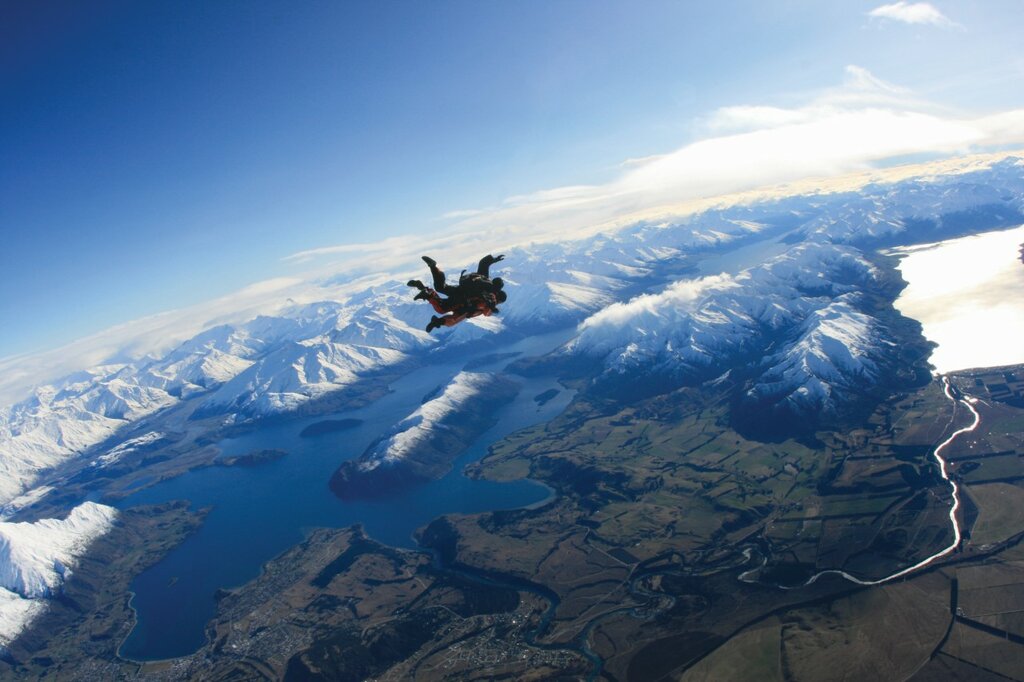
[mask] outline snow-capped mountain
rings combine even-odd
[[[38,387],[32,397],[0,412],[0,505],[6,504],[30,488],[41,473],[109,441],[123,427],[194,396],[209,394],[204,409],[212,415],[235,411],[254,416],[287,410],[355,381],[362,373],[405,360],[404,349],[436,343],[425,331],[414,329],[400,319],[387,318],[385,308],[375,310],[364,300],[348,303],[326,302],[298,307],[281,317],[260,316],[241,326],[222,325],[204,331],[161,358],[144,360],[133,364],[101,366],[71,375],[54,385]],[[360,330],[372,330],[377,338],[360,337]],[[96,453],[100,463],[109,460],[108,453]],[[395,283],[391,296],[396,300],[400,287]]]
[[[860,191],[844,193],[828,198],[819,211],[801,228],[800,233],[809,238],[817,236],[838,242],[860,244],[932,241],[970,231],[963,221],[966,216],[976,222],[987,222],[991,230],[995,221],[1006,226],[1024,222],[1024,160],[1011,157],[986,170],[954,175],[925,177],[892,184],[870,186]],[[932,234],[930,239],[921,240],[911,232],[922,227]]]
[[[856,303],[857,294],[844,294],[826,306],[811,313],[799,324],[797,340],[767,359],[767,368],[747,394],[750,399],[784,404],[795,412],[814,412],[832,414],[847,403],[856,392],[877,383],[881,371],[896,365],[898,349],[889,332],[879,320],[858,310]]]
[[[0,522],[0,586],[27,598],[52,596],[70,572],[75,560],[94,538],[108,530],[116,515],[116,509],[89,501],[77,506],[65,519],[45,519],[30,523]]]
[[[92,463],[93,466],[103,468],[111,466],[117,463],[122,457],[139,449],[157,444],[165,440],[166,434],[158,431],[151,431],[140,436],[126,440],[102,454]]]
[[[644,367],[655,367],[665,372],[712,374],[729,365],[737,355],[763,352],[778,336],[819,308],[826,307],[834,297],[873,284],[877,270],[852,248],[828,244],[800,244],[765,264],[734,275],[721,275],[674,282],[657,294],[645,294],[607,308],[583,321],[578,337],[566,348],[569,352],[603,358],[608,371],[620,373]]]
[[[8,645],[34,620],[46,610],[46,601],[42,599],[26,599],[11,591],[0,588],[0,654],[6,654]]]
[[[114,368],[102,367],[78,375],[56,386],[46,386],[36,389],[34,396],[0,413],[0,504],[8,502],[22,493],[35,481],[39,472],[58,465],[67,459],[112,436],[124,425],[156,412],[174,403],[176,399],[163,390],[141,384],[139,375],[129,367]]]
[[[699,383],[738,368],[748,368],[754,377],[744,399],[804,413],[832,415],[856,396],[857,390],[875,383],[881,370],[896,365],[899,353],[885,324],[869,313],[868,295],[879,295],[885,284],[878,268],[852,247],[826,243],[806,243],[792,247],[774,259],[733,276],[726,275],[676,282],[657,294],[644,295],[610,307],[584,321],[577,338],[566,346],[565,352],[601,359],[605,373],[597,381],[640,376],[667,378],[679,385]]]
[[[109,531],[118,513],[113,508],[91,502],[85,502],[72,510],[65,519],[45,519],[30,523],[0,522],[0,648],[5,645],[45,608],[46,599],[56,594],[71,574],[78,559],[96,538]]]
[[[769,198],[635,223],[592,237],[513,248],[493,272],[506,280],[509,299],[499,315],[428,334],[422,330],[431,309],[413,299],[403,281],[426,273],[393,273],[393,279],[347,294],[342,299],[282,307],[279,313],[257,317],[243,324],[214,325],[162,356],[92,367],[36,389],[29,398],[0,410],[0,504],[5,504],[47,482],[43,473],[85,454],[98,461],[107,453],[94,451],[101,443],[116,449],[118,431],[188,399],[202,402],[198,414],[258,417],[294,409],[379,370],[505,332],[525,334],[582,323],[570,351],[601,360],[609,373],[645,372],[675,378],[712,377],[738,364],[757,368],[747,398],[800,403],[808,409],[828,409],[854,387],[870,381],[892,355],[886,324],[856,294],[886,287],[860,250],[883,244],[923,242],[1024,221],[1024,161],[1011,157],[974,172],[874,185],[847,192]],[[698,270],[702,260],[722,267]],[[459,264],[445,264],[452,274]],[[763,263],[765,252],[777,255]]]
[[[204,402],[200,414],[205,415],[227,413],[251,416],[264,416],[296,409],[305,402],[355,382],[361,375],[379,367],[397,364],[408,357],[400,350],[370,346],[358,346],[333,342],[327,335],[302,341],[288,341],[266,355],[220,387]]]

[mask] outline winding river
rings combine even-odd
[[[977,399],[970,397],[958,398],[954,396],[948,376],[942,376],[944,395],[955,405],[960,402],[974,415],[972,424],[955,431],[934,449],[933,455],[939,466],[942,479],[951,485],[953,503],[948,514],[954,531],[953,541],[949,546],[915,564],[890,575],[876,580],[864,580],[840,569],[830,569],[818,572],[799,585],[791,586],[776,585],[782,589],[796,589],[814,584],[819,578],[828,575],[837,575],[855,584],[866,586],[878,585],[902,578],[954,552],[961,545],[962,533],[957,514],[961,504],[958,484],[949,476],[946,462],[941,453],[960,436],[974,431],[981,424],[981,417],[972,405]],[[757,582],[756,578],[750,578],[762,568],[761,567],[743,573],[738,577],[745,582]]]

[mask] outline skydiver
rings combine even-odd
[[[421,257],[431,270],[434,288],[426,287],[420,280],[410,280],[407,285],[420,290],[414,299],[428,301],[441,316],[433,316],[426,328],[428,332],[441,326],[452,326],[465,319],[482,315],[487,316],[499,312],[497,305],[507,300],[507,294],[503,290],[504,281],[500,278],[490,279],[489,274],[490,266],[504,259],[503,254],[496,257],[489,254],[480,260],[476,273],[466,274],[464,270],[457,285],[447,284],[445,273],[438,268],[435,261],[427,256]],[[441,292],[449,298],[443,300],[440,296]]]
[[[437,312],[446,314],[432,317],[426,328],[428,332],[443,326],[451,327],[466,319],[479,316],[489,316],[499,312],[498,303],[503,302],[508,298],[504,290],[496,293],[486,292],[479,296],[473,296],[468,299],[461,301],[454,299],[441,299],[437,292],[432,289],[427,289],[416,297],[422,297],[429,301]]]

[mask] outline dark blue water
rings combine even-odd
[[[138,576],[132,583],[132,605],[137,613],[138,623],[120,649],[121,655],[134,660],[153,660],[183,656],[204,644],[206,623],[215,615],[215,590],[239,586],[256,577],[262,564],[302,540],[304,531],[314,527],[341,527],[360,522],[371,537],[391,545],[414,548],[413,531],[445,513],[468,513],[521,507],[542,501],[550,494],[545,487],[530,481],[503,483],[470,480],[461,475],[462,466],[484,455],[489,445],[515,430],[553,418],[565,408],[572,395],[565,390],[540,408],[532,398],[546,390],[560,387],[551,379],[517,379],[523,386],[516,400],[501,410],[498,424],[476,441],[442,480],[422,484],[393,497],[372,501],[343,502],[328,490],[329,478],[342,461],[358,457],[376,437],[420,406],[423,397],[455,375],[471,355],[454,364],[435,365],[415,371],[391,385],[393,392],[366,408],[274,425],[218,444],[225,456],[272,448],[288,451],[288,457],[251,467],[211,467],[192,472],[131,495],[118,506],[125,507],[183,499],[191,500],[193,508],[213,507],[200,529],[155,566]],[[300,439],[302,429],[317,421],[348,416],[364,420],[358,428]],[[528,340],[506,349],[533,355],[557,346],[563,334]],[[501,365],[473,370],[490,371]]]

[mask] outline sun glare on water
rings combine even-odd
[[[1024,243],[1024,225],[1013,229],[986,233],[927,246],[896,250],[902,257],[900,268],[903,277],[909,284],[895,304],[901,313],[922,323],[925,337],[938,344],[930,359],[938,373],[977,367],[989,367],[1024,363],[1024,264],[1021,260],[1021,248]]]

